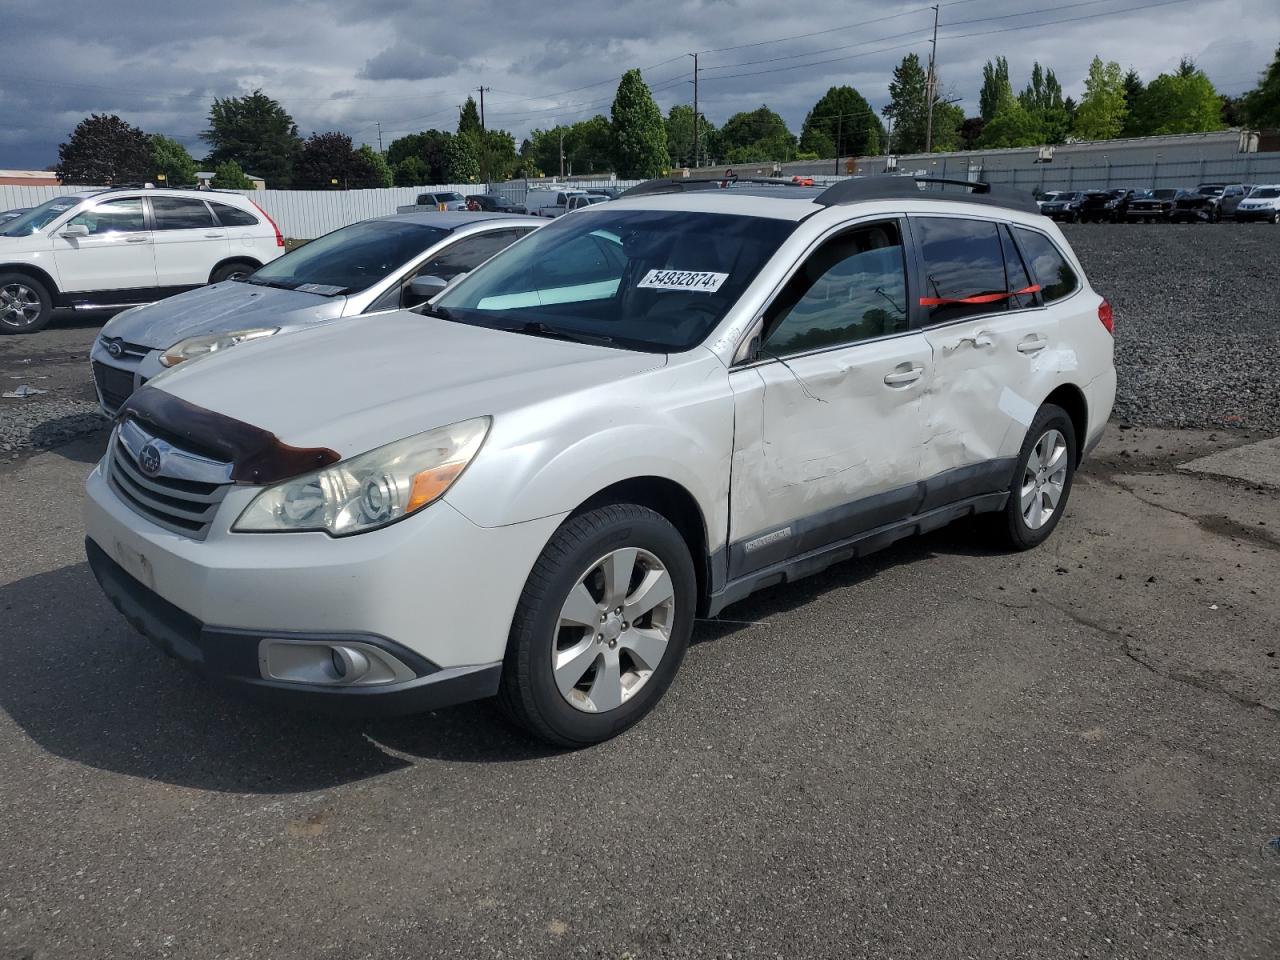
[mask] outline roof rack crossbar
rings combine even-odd
[[[872,177],[844,180],[830,186],[815,199],[816,203],[827,206],[871,200],[894,199],[948,199],[1009,208],[1038,214],[1039,209],[1030,193],[1004,189],[993,190],[991,183],[978,180],[964,180],[926,176],[879,175]],[[968,192],[960,194],[921,190],[921,185],[965,187]]]
[[[758,184],[772,186],[803,187],[789,179],[780,178],[748,177],[734,175],[729,177],[703,177],[699,178],[673,177],[652,179],[632,187],[621,193],[618,199],[665,193],[677,193],[692,190],[718,189],[728,184]]]

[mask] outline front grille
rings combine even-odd
[[[113,436],[107,470],[109,482],[118,495],[136,512],[161,527],[196,540],[203,540],[220,505],[230,487],[230,464],[219,463],[179,449],[149,435],[133,421],[127,421]],[[149,447],[159,452],[160,470],[149,475],[140,466],[139,455]]]
[[[132,371],[109,366],[95,360],[92,364],[93,376],[105,406],[114,412],[120,408],[134,391],[134,375]]]

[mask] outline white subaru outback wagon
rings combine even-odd
[[[421,307],[264,340],[160,374],[125,403],[105,457],[87,480],[87,549],[92,568],[110,600],[149,638],[214,679],[278,701],[360,712],[405,713],[495,694],[506,712],[536,735],[565,746],[593,743],[621,732],[651,709],[674,679],[697,615],[712,615],[744,596],[977,513],[1014,549],[1034,548],[1060,523],[1078,464],[1099,439],[1115,398],[1111,307],[1090,286],[1059,230],[1025,197],[897,177],[846,181],[830,187],[654,181],[532,233]]]

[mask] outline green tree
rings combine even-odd
[[[464,135],[455,135],[450,137],[445,146],[442,176],[443,182],[454,184],[472,183],[480,180],[480,167],[472,139]]]
[[[55,172],[63,182],[76,184],[103,185],[143,181],[154,177],[152,148],[149,138],[140,128],[132,126],[118,116],[93,114],[76,125],[67,142],[59,145],[59,161]]]
[[[979,95],[980,115],[984,120],[991,120],[1013,100],[1013,94],[1007,60],[1002,56],[997,56],[994,62],[988,60],[983,69],[983,80]]]
[[[1056,144],[1064,142],[1071,129],[1071,118],[1066,106],[1061,85],[1051,68],[1045,71],[1037,61],[1033,66],[1030,83],[1018,96],[1018,101],[1039,128],[1038,143]]]
[[[427,166],[421,158],[413,154],[402,159],[394,168],[394,185],[399,186],[421,186],[431,183]]]
[[[896,154],[908,154],[922,152],[925,146],[927,119],[927,75],[917,55],[913,53],[904,57],[894,70],[889,86],[889,103],[883,110],[884,115],[890,118],[893,124],[892,150]]]
[[[457,130],[459,134],[470,135],[477,139],[482,130],[482,126],[476,101],[473,97],[468,96],[460,112]]]
[[[488,166],[484,176],[487,181],[496,181],[505,180],[511,177],[518,162],[514,135],[505,130],[488,130],[485,135],[485,151]]]
[[[881,152],[884,132],[883,127],[868,101],[854,87],[846,86],[831,86],[806,115],[800,138],[800,150],[817,153],[820,158],[875,155]]]
[[[214,177],[210,185],[217,189],[234,190],[254,190],[254,184],[235,160],[227,160],[214,166]]]
[[[720,131],[722,150],[726,163],[736,163],[787,161],[793,159],[796,151],[796,139],[780,116],[765,104],[755,110],[735,114],[728,119]]]
[[[1138,105],[1146,89],[1140,76],[1135,69],[1131,68],[1123,77],[1124,100],[1127,113],[1124,126],[1122,130],[1122,135],[1128,137],[1143,135],[1135,125]]]
[[[1183,59],[1175,73],[1158,75],[1146,88],[1137,99],[1132,117],[1127,126],[1137,135],[1158,135],[1212,131],[1223,128],[1221,98],[1206,75],[1187,59]]]
[[[699,165],[699,160],[704,162],[712,155],[711,148],[717,140],[717,129],[704,115],[699,115],[698,132],[698,159],[693,156],[693,108],[686,104],[678,104],[671,107],[665,121],[668,149],[672,162],[678,165],[694,167]]]
[[[963,109],[957,105],[943,100],[937,100],[934,105],[932,133],[932,152],[944,152],[957,150],[960,146],[960,130],[965,119]]]
[[[621,78],[610,112],[616,175],[625,178],[649,178],[658,176],[670,166],[662,115],[638,69],[630,69]]]
[[[1042,129],[1036,118],[1016,99],[1011,99],[1004,108],[988,121],[978,139],[978,146],[983,149],[1004,148],[1037,145],[1043,142]]]
[[[569,167],[574,173],[585,174],[610,171],[613,166],[614,151],[613,128],[608,118],[600,113],[591,118],[575,123],[569,128],[565,146]]]
[[[328,132],[311,135],[303,144],[294,168],[294,186],[311,189],[350,188],[358,185],[357,168],[351,137],[338,132]]]
[[[176,140],[159,134],[153,134],[150,139],[154,172],[152,176],[164,173],[166,183],[170,185],[194,185],[196,181],[197,165],[184,146]]]
[[[356,150],[352,185],[364,188],[384,188],[393,186],[394,180],[393,171],[383,156],[367,143]]]
[[[1243,98],[1243,114],[1248,123],[1255,128],[1263,129],[1280,127],[1280,47],[1278,47],[1275,57],[1255,89],[1245,94]]]
[[[271,188],[292,186],[293,166],[301,149],[301,143],[296,124],[282,106],[259,89],[244,97],[215,98],[209,114],[209,128],[200,137],[212,147],[208,161],[216,165],[226,160],[234,160],[245,170],[263,178]]]
[[[421,177],[408,185],[426,185],[446,182],[443,173],[445,146],[452,135],[446,132],[432,129],[417,133],[409,134],[392,141],[387,150],[387,162],[394,168],[399,168],[409,157],[414,157],[421,161],[426,171]]]
[[[1113,61],[1104,64],[1100,57],[1094,56],[1085,83],[1085,94],[1075,114],[1073,128],[1074,135],[1082,140],[1104,140],[1117,138],[1123,130],[1127,114],[1125,103],[1123,77],[1119,64]]]

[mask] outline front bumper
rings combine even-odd
[[[138,514],[118,495],[99,467],[86,480],[85,535],[134,581],[197,623],[207,644],[228,634],[379,637],[442,669],[492,664],[502,661],[516,605],[536,559],[563,517],[557,515],[499,527],[479,527],[443,499],[399,523],[355,536],[334,538],[322,533],[233,533],[230,526],[261,488],[237,485],[228,491],[201,542],[160,527]]]
[[[262,676],[262,641],[278,636],[278,632],[221,630],[209,627],[166,600],[126,572],[96,542],[86,538],[86,551],[91,569],[107,597],[133,627],[156,646],[218,684],[258,699],[286,706],[357,716],[384,716],[416,713],[495,695],[501,675],[501,662],[445,669],[384,638],[368,635],[288,635],[292,643],[313,643],[327,648],[332,643],[355,642],[383,649],[415,674],[412,679],[372,686],[315,685],[283,681]]]
[[[110,418],[114,418],[130,394],[165,369],[158,361],[162,351],[154,350],[141,357],[131,354],[115,357],[108,353],[99,339],[95,343],[90,353],[91,369],[96,394],[101,411]]]
[[[1270,220],[1277,212],[1275,208],[1263,208],[1245,209],[1237,208],[1233,216],[1236,221],[1246,222],[1262,220]]]

